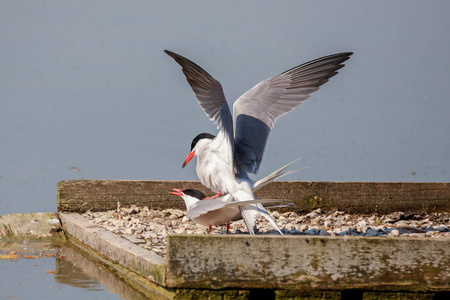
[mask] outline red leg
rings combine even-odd
[[[221,191],[220,190],[217,194],[211,197],[207,197],[203,199],[215,199],[221,195]]]
[[[212,226],[210,224],[208,234],[211,234]]]
[[[230,224],[225,225],[227,226],[226,234],[230,233],[229,232],[230,226]]]

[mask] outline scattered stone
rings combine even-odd
[[[400,231],[397,229],[392,229],[388,234],[388,236],[397,237],[400,235]]]
[[[332,211],[328,212],[318,209],[302,215],[294,212],[281,213],[273,210],[271,214],[282,231],[284,235],[356,236],[377,237],[395,237],[414,236],[434,238],[450,237],[450,213],[428,214],[410,214],[406,215],[402,212],[379,216],[350,215],[342,211]],[[128,208],[120,207],[116,210],[104,212],[87,212],[83,215],[95,224],[119,235],[144,248],[153,251],[164,258],[167,239],[167,235],[178,234],[208,234],[208,228],[197,224],[185,216],[185,211],[175,209],[159,210],[132,206]],[[278,235],[279,233],[261,216],[256,219],[256,235],[269,234]],[[242,220],[230,223],[230,234],[248,234],[247,228]],[[226,225],[214,227],[211,234],[226,234]]]

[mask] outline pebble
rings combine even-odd
[[[319,209],[305,214],[293,212],[281,213],[273,210],[271,214],[282,231],[286,235],[350,236],[384,237],[397,238],[412,236],[417,237],[440,238],[450,237],[450,213],[416,214],[406,214],[402,212],[397,212],[386,215],[357,215],[347,214],[342,211],[326,211]],[[167,240],[167,235],[176,234],[208,234],[208,227],[197,224],[185,216],[185,211],[175,209],[159,210],[132,206],[128,208],[121,208],[117,210],[104,212],[86,212],[84,216],[96,224],[129,240],[164,257]],[[256,234],[272,234],[277,235],[278,233],[263,217],[259,217],[256,222]],[[230,223],[230,234],[248,234],[243,220]],[[213,227],[212,234],[226,234],[226,225]]]

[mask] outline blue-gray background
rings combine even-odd
[[[86,179],[196,180],[195,162],[181,169],[192,139],[198,132],[216,133],[216,129],[199,107],[179,67],[162,49],[168,49],[184,55],[200,65],[222,83],[230,105],[243,93],[257,83],[307,61],[341,51],[356,52],[344,68],[304,104],[278,121],[269,139],[261,169],[255,180],[299,156],[303,158],[295,167],[311,167],[285,179],[322,181],[449,181],[450,153],[450,79],[449,1],[135,1],[2,1],[0,5],[0,214],[56,210],[56,183],[61,180]]]

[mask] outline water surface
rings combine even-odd
[[[135,290],[127,284],[105,265],[88,258],[84,253],[69,244],[55,246],[40,243],[34,244],[25,243],[12,246],[5,243],[0,243],[0,254],[7,254],[13,251],[20,256],[16,259],[0,259],[0,299],[118,299],[146,299],[143,294]]]

